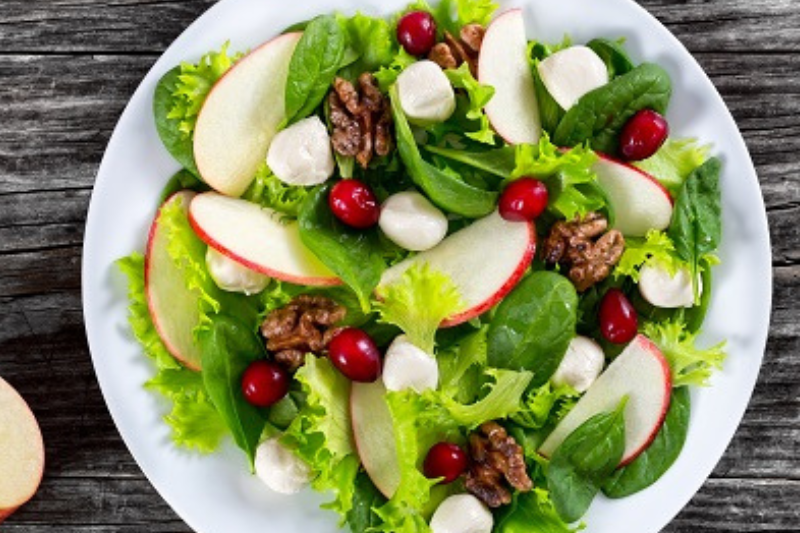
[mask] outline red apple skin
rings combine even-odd
[[[604,160],[627,168],[637,173],[650,181],[660,189],[667,198],[671,205],[674,207],[674,200],[668,190],[653,176],[629,163],[600,152],[596,152],[599,157]]]
[[[36,447],[40,460],[40,464],[38,472],[38,479],[35,487],[30,494],[23,495],[14,507],[4,509],[0,509],[0,525],[9,517],[25,504],[33,498],[36,493],[43,478],[46,460],[44,444],[39,424],[33,412],[28,404],[16,390],[0,376],[0,387],[7,387],[11,389],[25,408],[25,413],[36,428],[39,429],[38,434],[39,437],[35,443],[31,443]]]
[[[202,226],[197,221],[194,217],[190,208],[189,213],[189,221],[197,236],[209,246],[226,257],[246,267],[247,268],[278,280],[300,285],[305,285],[317,287],[323,287],[338,286],[344,284],[341,280],[335,277],[325,278],[319,278],[298,276],[290,275],[250,261],[239,256],[229,250],[203,230]]]
[[[149,283],[151,268],[151,254],[163,210],[167,205],[181,197],[185,198],[187,208],[195,193],[188,191],[179,191],[168,197],[159,209],[149,231],[148,240],[146,249],[144,267],[144,275],[145,293],[151,318],[157,333],[167,349],[172,356],[190,370],[199,371],[201,370],[200,366],[186,357],[174,346],[169,341],[159,323],[158,314],[150,294]]]
[[[521,259],[512,275],[500,288],[492,297],[480,304],[448,318],[442,323],[440,327],[445,328],[453,327],[469,321],[477,317],[491,309],[507,296],[520,281],[529,267],[534,257],[537,245],[536,229],[533,222],[518,222],[528,224],[530,240],[530,244]]]
[[[672,390],[672,379],[670,366],[660,349],[648,338],[640,334],[635,341],[637,340],[647,346],[647,350],[657,358],[664,373],[664,400],[658,422],[653,429],[649,438],[641,447],[621,460],[619,467],[624,467],[632,462],[652,444],[663,425],[665,419],[671,402]]]
[[[255,49],[250,51],[246,56],[237,62],[236,66],[240,65],[247,61],[252,57],[253,53],[271,44],[278,39],[286,38],[289,36],[296,36],[297,34],[303,32],[295,32],[280,35],[263,43]],[[214,92],[233,70],[232,66],[227,72],[215,82],[206,98]],[[207,181],[203,177],[203,170],[201,166],[201,160],[203,159],[198,157],[193,143],[192,150],[197,169],[204,181]],[[197,121],[199,121],[203,111],[203,107],[202,105],[197,117]]]

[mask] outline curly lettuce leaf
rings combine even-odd
[[[684,139],[668,139],[664,145],[650,158],[633,164],[654,177],[674,195],[675,197],[690,174],[708,160],[710,153],[710,145],[700,145],[697,139],[691,138]]]
[[[457,345],[441,351],[437,355],[440,376],[438,389],[444,395],[463,403],[468,403],[476,400],[479,396],[482,383],[483,371],[487,364],[487,357],[488,349],[487,338],[488,326],[483,328],[469,335],[463,339]]]
[[[484,109],[495,94],[495,89],[488,85],[481,84],[475,79],[470,70],[469,65],[465,62],[457,69],[449,69],[444,72],[454,88],[463,89],[466,93],[469,104],[466,110],[466,119],[476,122],[480,125],[476,131],[469,131],[465,133],[468,138],[486,144],[493,145],[495,141],[495,136],[488,117]]]
[[[644,239],[632,238],[626,239],[625,250],[614,271],[615,278],[629,276],[635,283],[639,281],[641,267],[647,264],[657,265],[667,269],[671,276],[688,265],[677,256],[674,243],[666,233],[656,230],[649,230]]]
[[[196,65],[184,61],[181,65],[181,71],[173,94],[174,100],[173,106],[169,113],[168,118],[180,121],[179,129],[187,138],[193,134],[199,112],[212,87],[244,54],[239,53],[229,56],[228,49],[230,43],[226,42],[218,52],[213,51],[203,56]]]
[[[681,321],[671,320],[658,323],[652,322],[645,323],[642,329],[643,333],[653,341],[660,349],[670,365],[673,387],[678,387],[691,385],[702,386],[708,386],[710,378],[715,370],[720,370],[727,355],[724,341],[706,349],[699,348],[696,344],[697,333],[691,333]]]
[[[404,274],[399,281],[377,289],[380,300],[377,304],[381,322],[395,325],[405,332],[410,342],[428,353],[434,353],[436,332],[443,320],[463,309],[464,304],[459,290],[448,276],[432,269],[429,264],[413,264]]]
[[[521,400],[533,377],[532,372],[489,369],[486,374],[495,382],[486,386],[489,392],[485,397],[474,403],[466,405],[444,395],[439,395],[438,402],[446,411],[450,419],[460,427],[472,429],[489,420],[503,419],[516,414],[523,408]],[[428,396],[434,394],[429,392]]]
[[[567,384],[555,385],[550,381],[542,386],[532,390],[524,397],[522,410],[511,418],[514,423],[524,428],[536,430],[549,426],[555,426],[576,404],[581,395]]]
[[[395,84],[400,74],[410,65],[417,61],[417,58],[406,52],[404,48],[400,48],[391,61],[386,65],[380,67],[374,74],[380,88],[384,92],[388,92],[391,86]]]
[[[515,166],[511,176],[511,180],[526,176],[532,176],[544,180],[550,193],[549,210],[567,219],[572,219],[576,216],[583,216],[590,212],[605,208],[608,204],[602,191],[596,183],[596,175],[592,168],[598,157],[591,149],[582,144],[564,152],[551,142],[545,133],[537,145],[521,144],[516,147]]]
[[[304,187],[287,185],[277,178],[265,162],[258,170],[253,181],[241,198],[272,209],[293,218],[297,218],[301,205],[313,189]]]
[[[511,505],[500,511],[495,529],[496,533],[526,533],[534,531],[538,533],[573,533],[580,531],[583,527],[572,527],[560,518],[551,500],[549,491],[540,487],[535,487],[531,492],[516,494]]]
[[[338,16],[338,21],[345,31],[347,36],[351,56],[358,58],[340,74],[353,79],[363,72],[374,71],[389,65],[395,60],[400,48],[396,40],[393,29],[389,22],[383,18],[371,17],[361,12],[351,17]]]
[[[493,15],[500,6],[492,0],[441,0],[437,6],[433,11],[434,16],[441,29],[448,31],[454,35],[458,35],[462,26],[471,23],[476,23],[487,26],[491,20]]]

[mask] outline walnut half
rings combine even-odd
[[[490,507],[495,508],[511,503],[511,494],[508,485],[523,493],[533,489],[533,483],[527,472],[523,450],[513,437],[509,436],[504,428],[495,422],[486,422],[477,431],[469,436],[469,447],[472,463],[466,477],[466,489]]]

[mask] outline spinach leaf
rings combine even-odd
[[[678,256],[691,265],[694,279],[698,270],[699,262],[703,256],[716,250],[721,239],[722,226],[721,217],[721,193],[719,183],[722,162],[716,158],[711,158],[691,173],[683,185],[676,202],[671,223],[667,233],[674,243]]]
[[[672,465],[680,454],[687,436],[690,416],[690,397],[688,387],[681,387],[673,390],[670,407],[664,423],[652,444],[630,464],[616,471],[602,486],[604,494],[612,498],[621,498],[631,495],[648,487],[657,481]]]
[[[497,308],[488,333],[488,364],[493,367],[515,370],[529,370],[535,372],[531,386],[539,386],[547,382],[559,365],[576,331],[578,297],[574,287],[568,279],[556,273],[543,271],[533,273],[519,284]]]
[[[300,227],[300,237],[304,245],[351,288],[357,295],[363,311],[368,313],[370,306],[370,296],[379,282],[385,267],[377,241],[378,237],[375,232],[357,231],[347,227],[334,216],[329,207],[327,199],[330,187],[319,187],[309,194],[301,206],[298,219]]]
[[[413,133],[399,102],[398,90],[395,84],[390,90],[390,94],[399,154],[412,180],[428,197],[433,203],[450,212],[472,218],[478,218],[489,214],[495,209],[498,193],[471,186],[460,179],[435,167],[423,159],[415,140]]]
[[[702,326],[708,311],[710,305],[713,286],[712,265],[704,258],[701,267],[702,291],[699,303],[691,308],[684,310],[684,320],[688,331],[692,333],[698,332]]]
[[[384,505],[388,501],[377,489],[366,473],[360,472],[356,478],[353,497],[352,507],[346,516],[346,520],[350,528],[353,533],[365,533],[380,525],[382,521],[373,510]]]
[[[513,146],[507,146],[497,149],[475,152],[434,146],[432,145],[426,145],[422,148],[429,152],[446,158],[472,167],[505,179],[510,178],[516,166],[516,148]]]
[[[616,153],[619,143],[619,134],[626,123],[637,112],[644,109],[652,109],[660,113],[665,113],[668,106],[672,90],[670,77],[663,68],[655,64],[645,63],[605,85],[585,95],[568,111],[559,124],[554,136],[554,143],[559,146],[573,146],[588,141],[593,149],[610,154]]]
[[[548,485],[555,508],[563,520],[569,523],[577,521],[585,514],[604,481],[612,474],[622,458],[625,447],[625,426],[624,413],[627,400],[627,396],[614,412],[598,414],[579,426],[555,451],[547,470]]]
[[[593,50],[604,62],[608,68],[609,76],[611,80],[619,76],[626,74],[636,67],[627,52],[619,41],[614,41],[603,38],[599,38],[591,41],[586,46]]]
[[[321,104],[330,87],[337,72],[342,65],[347,47],[347,35],[333,15],[319,16],[309,23],[296,47],[290,63],[285,96],[285,101],[287,122],[291,123],[307,116]]]
[[[185,169],[182,169],[173,175],[163,189],[159,201],[159,205],[163,204],[169,197],[178,192],[189,189],[198,192],[204,192],[211,189],[206,184],[195,175]]]
[[[169,118],[170,113],[174,106],[174,96],[181,72],[181,66],[176,66],[162,77],[157,84],[154,96],[153,107],[156,128],[162,142],[170,154],[185,168],[195,176],[199,176],[199,172],[196,166],[193,153],[193,137],[180,130],[181,121],[176,118]]]
[[[252,466],[255,456],[255,451],[266,422],[266,411],[257,408],[246,401],[241,390],[241,376],[251,362],[267,357],[266,351],[263,344],[248,326],[233,318],[218,314],[208,328],[201,331],[197,337],[202,356],[203,380],[210,398],[231,432],[236,443],[247,455]]]

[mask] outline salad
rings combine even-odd
[[[679,457],[688,432],[692,387],[706,386],[725,358],[725,341],[709,348],[697,344],[713,289],[712,274],[721,237],[720,161],[697,139],[671,137],[666,116],[672,92],[670,75],[656,63],[637,63],[616,36],[600,36],[587,43],[537,41],[526,34],[522,10],[499,12],[492,0],[443,0],[435,6],[420,0],[389,18],[331,13],[302,22],[247,53],[231,52],[227,43],[194,62],[177,65],[160,79],[154,94],[154,119],[163,145],[183,168],[165,186],[144,254],[135,252],[117,262],[129,279],[130,327],[156,369],[146,387],[169,400],[168,423],[175,446],[212,454],[229,438],[243,451],[242,466],[278,493],[293,494],[308,486],[331,495],[327,505],[353,532],[514,533],[523,531],[576,532],[595,497],[623,498],[652,486]]]

